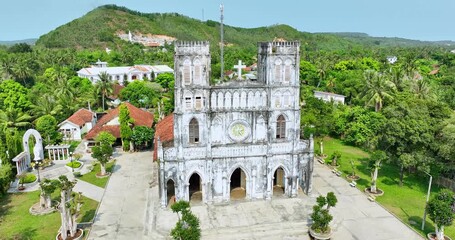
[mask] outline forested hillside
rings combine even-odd
[[[60,27],[40,37],[36,44],[49,48],[64,48],[97,49],[104,47],[120,47],[126,44],[115,35],[119,32],[129,32],[147,34],[160,34],[174,37],[180,40],[209,40],[214,47],[220,42],[219,22],[209,20],[204,22],[175,13],[141,13],[113,5],[107,5],[98,8],[88,13],[84,16]],[[255,47],[257,41],[271,41],[275,39],[297,40],[314,50],[332,50],[345,49],[366,46],[407,46],[440,45],[444,44],[394,38],[374,38],[364,34],[347,33],[339,34],[318,33],[314,34],[301,32],[287,25],[275,25],[271,26],[248,29],[230,26],[225,26],[225,43],[244,48]]]

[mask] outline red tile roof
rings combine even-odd
[[[81,109],[80,109],[67,119],[65,120],[80,126],[78,127],[82,127],[85,123],[90,122],[91,122],[94,115],[94,113],[84,108],[83,108]]]
[[[165,145],[170,142],[174,139],[174,115],[172,114],[167,116],[159,122],[157,123],[156,128],[154,139],[155,139],[154,150],[153,157],[154,161],[156,161],[158,156],[157,155],[157,145],[158,137],[160,140],[162,144]]]
[[[107,131],[114,135],[116,138],[120,138],[120,125],[105,125],[109,122],[119,116],[119,112],[120,106],[110,111],[100,119],[96,125],[91,129],[85,137],[85,139],[93,139],[102,131]],[[126,101],[124,104],[126,105],[130,113],[130,117],[134,120],[134,126],[144,126],[151,127],[153,123],[153,116],[151,113],[136,107]]]
[[[119,98],[120,92],[124,87],[124,86],[117,84],[113,84],[113,90],[111,96],[109,96],[109,98],[114,100]]]

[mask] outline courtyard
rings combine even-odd
[[[370,202],[360,190],[350,187],[346,181],[335,175],[326,167],[316,162],[313,183],[313,190],[310,196],[300,194],[298,198],[285,198],[276,196],[270,201],[252,201],[242,200],[223,205],[207,205],[200,203],[192,204],[192,211],[200,218],[202,233],[202,239],[309,239],[308,233],[309,214],[317,196],[332,191],[336,194],[339,202],[331,211],[335,217],[332,226],[334,230],[334,239],[375,239],[379,240],[408,239],[421,239],[423,238],[375,202]],[[169,239],[169,233],[177,221],[177,215],[170,210],[159,207],[159,202],[156,164],[151,162],[151,151],[129,154],[123,154],[118,157],[116,168],[108,185],[92,229],[88,239]]]

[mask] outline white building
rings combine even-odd
[[[89,110],[83,108],[80,109],[67,119],[62,122],[57,126],[59,126],[59,130],[63,135],[63,140],[81,140],[83,134],[91,130],[96,123],[96,114]]]
[[[318,91],[314,91],[314,97],[322,100],[326,102],[332,102],[344,104],[345,100],[345,97],[346,96],[333,93],[327,92]]]
[[[214,85],[210,85],[209,77],[211,60],[208,42],[184,42],[175,44],[175,109],[173,114],[158,123],[155,136],[157,146],[156,157],[160,162],[159,179],[161,206],[165,206],[172,200],[202,201],[204,203],[219,203],[241,198],[252,199],[270,199],[277,196],[296,197],[300,189],[307,194],[311,189],[311,183],[313,168],[313,139],[305,140],[300,139],[299,70],[299,42],[271,42],[258,44],[258,80],[235,80]]]
[[[132,66],[112,67],[108,67],[107,62],[101,62],[99,59],[95,64],[95,65],[89,68],[84,68],[78,71],[77,73],[79,77],[90,79],[93,84],[100,80],[99,75],[104,72],[107,73],[112,81],[118,81],[122,86],[125,81],[130,82],[136,80],[142,80],[146,78],[150,80],[156,78],[159,74],[166,73],[173,73],[173,69],[165,65],[138,65]]]

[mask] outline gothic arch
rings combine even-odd
[[[202,84],[202,66],[201,62],[198,57],[194,57],[196,58],[193,61],[193,69],[194,67],[193,74],[193,80],[194,84]]]
[[[192,117],[188,124],[188,142],[191,144],[196,144],[200,142],[200,135],[201,128],[198,120],[196,117]]]
[[[218,92],[217,101],[217,105],[218,109],[222,109],[224,106],[223,92],[219,91],[221,92]]]
[[[245,166],[244,168],[241,164],[236,164],[232,166],[229,170],[229,175],[228,179],[230,179],[231,178],[234,171],[238,168],[239,168],[244,172],[246,176],[246,178],[247,182],[250,178],[250,173],[246,170]]]
[[[182,69],[182,79],[183,85],[188,85],[192,83],[191,78],[191,61],[188,57],[183,60]]]
[[[230,109],[232,106],[232,95],[228,90],[225,94],[225,107],[226,109]]]
[[[189,173],[186,177],[185,183],[188,184],[189,184],[189,181],[190,179],[193,174],[198,174],[201,180],[201,183],[204,184],[205,184],[204,176],[199,170],[195,169],[194,169],[190,171],[189,170],[190,174]]]
[[[284,165],[285,164],[280,163],[278,164],[273,168],[272,169],[271,174],[275,173],[276,170],[281,167],[284,171],[286,176],[289,176],[290,172]]]

